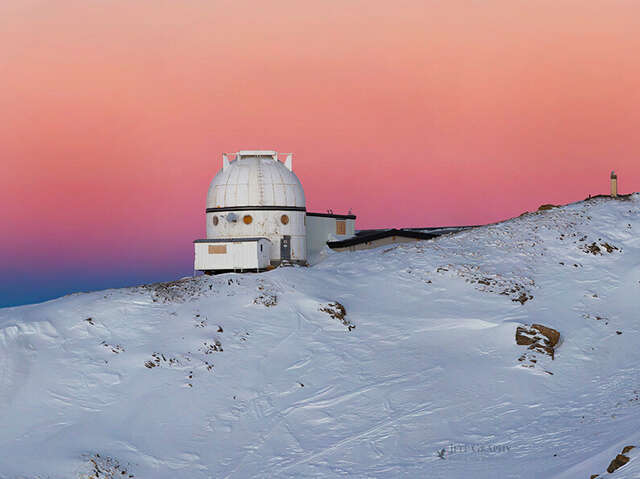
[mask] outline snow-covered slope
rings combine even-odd
[[[332,253],[322,264],[309,268],[281,268],[265,274],[189,278],[170,283],[68,296],[47,303],[0,310],[0,478],[136,477],[141,478],[349,477],[584,477],[601,474],[625,445],[640,446],[640,194],[622,200],[594,199],[423,242],[352,253]],[[553,358],[515,343],[516,327],[534,322],[556,329],[562,336]],[[640,477],[637,449],[627,454],[632,460],[610,477]]]

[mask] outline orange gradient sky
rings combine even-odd
[[[513,216],[543,204],[568,202],[606,191],[609,171],[616,169],[622,192],[640,190],[640,1],[568,0],[404,1],[348,0],[265,2],[198,0],[7,0],[0,3],[0,306],[30,301],[73,290],[152,279],[168,279],[191,271],[193,238],[203,236],[207,185],[220,166],[220,152],[260,148],[294,152],[294,169],[305,186],[308,210],[355,211],[358,228],[486,223]],[[39,284],[40,297],[29,290]]]

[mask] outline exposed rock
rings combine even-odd
[[[603,248],[608,253],[612,253],[615,251],[619,251],[619,248],[610,244],[606,242],[602,243],[602,242],[598,245],[595,241],[590,244],[585,245],[580,248],[585,252],[595,255],[603,255]]]
[[[153,302],[170,303],[182,303],[186,301],[194,299],[202,294],[203,281],[199,278],[183,278],[183,279],[167,282],[148,284],[142,285],[137,289],[147,291],[151,293]]]
[[[625,446],[620,454],[617,455],[611,462],[607,469],[607,473],[612,473],[624,465],[629,462],[630,458],[625,455],[636,446]]]
[[[585,252],[590,253],[594,255],[602,254],[601,251],[600,247],[594,242],[592,244],[588,245],[586,245],[582,248]]]
[[[537,351],[549,355],[553,360],[555,349],[560,339],[560,334],[557,330],[538,324],[534,324],[530,326],[518,326],[515,333],[516,344],[527,346],[529,350]],[[531,360],[534,363],[538,361]]]
[[[180,365],[180,361],[173,357],[166,358],[164,354],[153,352],[152,355],[152,360],[147,361],[144,363],[145,367],[151,369],[155,367],[160,367],[162,363],[163,365],[171,367]]]
[[[534,298],[530,291],[536,286],[534,280],[526,277],[505,276],[500,274],[485,272],[478,265],[470,264],[455,265],[449,264],[437,268],[436,273],[446,274],[463,278],[467,282],[474,284],[476,289],[483,292],[499,294],[510,297],[512,301],[523,303]]]
[[[332,318],[341,320],[344,319],[347,313],[345,307],[341,303],[337,302],[329,303],[324,307],[320,309],[320,310],[329,314]]]
[[[347,312],[345,307],[339,302],[335,301],[336,302],[329,303],[325,306],[321,307],[319,310],[328,314],[334,319],[340,320],[347,328],[350,331],[356,327],[350,320],[346,319]]]
[[[203,352],[205,354],[211,354],[215,352],[223,352],[222,344],[220,340],[216,339],[213,342],[209,343],[205,341],[202,347],[199,348],[199,351]]]
[[[540,332],[547,340],[549,344],[548,345],[554,348],[558,343],[560,339],[560,334],[557,330],[538,324],[532,324],[532,328]]]
[[[607,472],[612,473],[619,468],[626,464],[630,460],[627,456],[620,454],[618,454],[611,462],[607,469]]]
[[[513,298],[512,301],[515,302],[519,302],[522,304],[523,304],[530,299],[534,299],[532,295],[529,295],[524,292],[522,292],[517,298]]]
[[[265,292],[265,293],[261,295],[254,299],[254,304],[261,304],[267,307],[269,307],[277,305],[278,301],[277,295],[268,293]]]
[[[125,351],[125,350],[122,346],[118,344],[114,345],[109,344],[104,341],[100,342],[105,348],[110,349],[112,353],[118,354]]]
[[[102,456],[99,454],[95,454],[89,458],[89,466],[90,470],[87,479],[99,479],[134,478],[135,476],[127,470],[130,466],[128,463],[126,466],[121,465],[117,459],[106,456]]]
[[[523,327],[519,326],[516,330],[516,334],[515,338],[518,345],[527,345],[534,344],[537,340],[532,336],[528,335],[532,332]]]
[[[538,209],[538,211],[544,211],[559,207],[557,205],[549,204],[542,204]]]

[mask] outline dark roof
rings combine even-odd
[[[327,245],[331,248],[338,248],[352,246],[377,240],[393,236],[397,236],[407,238],[411,238],[421,240],[431,239],[440,235],[438,234],[417,231],[398,229],[390,229],[388,230],[379,230],[366,234],[360,234],[344,240],[327,242]]]
[[[356,216],[352,214],[342,215],[338,214],[326,213],[321,213],[307,212],[306,215],[307,216],[323,217],[341,219],[356,219]]]
[[[338,248],[352,246],[377,240],[393,236],[397,236],[407,238],[411,238],[419,240],[427,240],[449,233],[453,233],[475,227],[473,226],[451,226],[449,227],[439,227],[417,228],[360,230],[356,232],[355,236],[339,241],[330,241],[326,244],[331,248]]]
[[[248,237],[246,238],[227,238],[205,239],[198,239],[194,240],[194,243],[217,243],[238,242],[256,242],[260,240],[269,240],[268,238],[260,237]]]
[[[461,231],[467,229],[477,227],[472,225],[467,226],[455,226],[433,227],[405,228],[396,229],[400,231],[416,232],[427,233],[437,235],[437,236],[449,233],[453,233]],[[384,228],[382,229],[375,229],[357,230],[355,233],[356,236],[363,236],[372,234],[391,230],[391,228]]]

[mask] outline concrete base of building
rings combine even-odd
[[[275,268],[269,267],[265,269],[232,269],[210,270],[201,270],[206,275],[215,275],[229,273],[259,273],[267,271]]]
[[[269,271],[274,269],[278,267],[297,266],[308,266],[307,262],[303,260],[297,260],[293,261],[271,261],[271,263],[268,267],[261,269],[252,268],[246,269],[230,269],[208,270],[201,270],[204,274],[209,275],[215,275],[229,273],[259,273]]]
[[[293,265],[302,266],[308,266],[308,264],[306,260],[272,260],[271,262],[271,266],[273,267],[288,266],[295,266]]]

